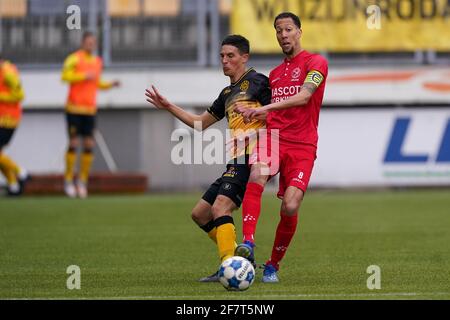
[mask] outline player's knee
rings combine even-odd
[[[69,143],[68,150],[71,151],[77,149],[79,145],[79,141],[77,137],[71,137],[69,141]]]
[[[194,222],[200,226],[204,225],[206,223],[210,220],[210,217],[208,216],[208,212],[205,212],[201,210],[194,208],[191,213],[191,217]]]
[[[254,175],[251,174],[248,182],[255,183],[256,183],[260,185],[265,186],[265,185],[267,181],[267,176],[258,174],[254,174]]]
[[[268,177],[269,171],[268,173],[269,168],[268,166],[263,164],[258,163],[253,165],[252,164],[251,174],[250,172],[249,182],[256,183],[264,186],[268,179]]]
[[[193,209],[191,213],[191,217],[194,222],[199,225],[202,225],[202,219],[203,215],[201,211],[194,209]]]
[[[284,213],[285,214],[291,216],[298,214],[299,209],[301,201],[302,200],[298,201],[295,199],[283,199],[282,206],[282,210]]]
[[[89,153],[89,152],[92,153],[93,149],[94,149],[95,143],[93,139],[91,138],[85,138],[83,142],[83,146],[84,152]]]

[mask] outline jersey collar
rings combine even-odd
[[[249,72],[254,70],[252,66],[251,68],[250,68],[246,71],[244,73],[236,82],[232,83],[231,84],[232,87],[239,83]]]
[[[300,51],[296,56],[295,55],[292,59],[288,59],[287,56],[284,60],[284,63],[288,63],[289,61],[289,63],[296,62],[301,59],[301,57],[305,54],[306,54],[307,51],[305,50]]]

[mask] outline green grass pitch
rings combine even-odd
[[[54,197],[12,199],[0,198],[0,298],[85,299],[347,299],[450,299],[450,190],[415,190],[390,192],[338,192],[310,191],[302,204],[297,232],[281,266],[279,284],[261,284],[261,270],[257,269],[257,277],[251,288],[244,292],[228,292],[219,283],[200,283],[195,280],[215,271],[219,265],[216,247],[203,231],[193,224],[189,212],[201,194],[126,196],[93,196],[83,201]],[[256,236],[257,244],[256,259],[260,264],[269,257],[277,224],[280,201],[267,191],[263,200],[263,209]],[[70,290],[66,288],[67,268],[71,265],[78,265],[81,271],[81,289]],[[367,286],[367,268],[370,264],[381,267],[381,289],[369,290]],[[241,211],[234,212],[239,242],[241,238]]]

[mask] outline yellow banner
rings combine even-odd
[[[284,11],[291,11],[299,16],[302,24],[302,48],[313,51],[356,52],[373,51],[406,51],[425,50],[450,51],[450,0],[234,0],[231,15],[231,27],[232,33],[243,35],[249,39],[253,53],[276,53],[280,52],[273,25],[275,16]]]

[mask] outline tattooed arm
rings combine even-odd
[[[284,100],[277,102],[269,104],[260,108],[254,109],[245,108],[244,106],[238,106],[235,110],[243,115],[245,123],[247,123],[260,116],[261,115],[274,110],[278,110],[301,106],[306,105],[309,101],[314,92],[316,91],[317,87],[314,83],[306,82],[302,87],[299,93]]]
[[[296,106],[301,106],[306,105],[309,101],[311,97],[324,80],[324,77],[322,73],[316,70],[312,70],[308,72],[303,85],[299,93],[293,96],[292,96],[285,100],[275,103],[268,105],[266,111],[277,110],[284,109]]]
[[[284,109],[297,106],[301,106],[306,105],[309,101],[314,92],[316,91],[317,87],[314,83],[308,83],[303,84],[299,93],[284,100],[264,106],[262,109],[265,109],[265,111],[270,111]]]

